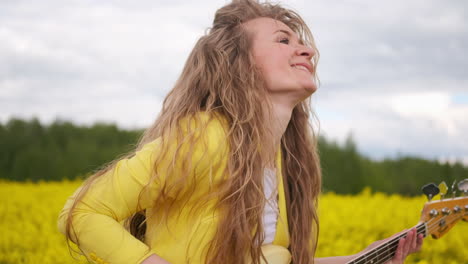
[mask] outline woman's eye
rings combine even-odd
[[[280,42],[278,43],[289,44],[289,39],[287,38],[282,38],[278,41]]]

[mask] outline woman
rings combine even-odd
[[[123,159],[116,161],[87,180],[68,201],[59,217],[59,229],[72,241],[78,244],[84,254],[99,263],[242,263],[247,262],[260,263],[266,253],[265,246],[271,244],[290,249],[293,263],[347,263],[353,256],[314,258],[318,234],[317,198],[320,192],[321,175],[314,134],[308,123],[310,115],[309,97],[317,88],[316,68],[318,60],[318,52],[309,29],[297,13],[275,5],[249,0],[235,0],[217,11],[210,32],[199,39],[189,57],[179,79],[165,100],[160,116],[144,134],[135,152]],[[423,239],[411,231],[406,239],[401,239],[396,255],[390,263],[402,263],[408,253],[419,250]],[[129,220],[128,232],[121,223]]]

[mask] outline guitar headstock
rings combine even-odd
[[[433,238],[437,239],[446,234],[459,220],[468,221],[468,196],[465,195],[468,191],[467,185],[468,181],[464,179],[458,186],[459,190],[463,192],[464,197],[447,198],[439,200],[427,202],[422,210],[421,221],[426,224],[427,235],[431,234]],[[441,197],[444,197],[446,193],[441,193]]]

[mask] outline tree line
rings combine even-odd
[[[4,124],[0,124],[0,178],[12,181],[60,181],[66,179],[84,178],[105,164],[134,149],[137,141],[143,130],[123,130],[113,124],[97,123],[91,126],[79,126],[67,121],[58,120],[49,125],[43,125],[36,119],[27,120],[17,119],[11,119]],[[353,140],[350,136],[344,144],[339,144],[324,137],[319,137],[319,149],[323,173],[323,190],[344,194],[352,194],[360,192],[364,187],[369,187],[373,190],[388,193],[398,193],[406,195],[419,195],[421,186],[430,182],[438,183],[444,181],[450,186],[454,180],[459,181],[468,177],[468,168],[459,163],[449,164],[415,157],[403,156],[393,159],[387,159],[380,161],[375,161],[359,153]]]

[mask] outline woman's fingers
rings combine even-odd
[[[406,236],[404,249],[403,256],[405,258],[413,248],[412,247],[413,243],[415,239],[414,240],[415,234],[415,230],[413,229],[411,229],[407,234]]]
[[[419,234],[417,237],[417,243],[415,249],[412,253],[420,251],[423,243],[424,237],[422,234]]]
[[[398,246],[394,257],[392,260],[391,264],[403,263],[404,257],[403,258],[404,253],[404,249],[406,240],[405,238],[401,238],[398,243]]]
[[[406,230],[395,235],[392,237],[398,236],[406,232],[406,236],[399,239],[397,248],[394,256],[388,264],[403,264],[407,256],[412,253],[420,251],[423,243],[424,236],[421,234],[417,234],[417,230],[414,228],[409,231]]]
[[[394,257],[390,263],[393,264],[402,264],[408,255],[414,252],[415,252],[419,251],[422,245],[423,236],[421,235],[418,236],[416,231],[415,229],[411,229],[411,230],[407,232],[406,237],[402,238],[399,240],[397,249]]]
[[[413,239],[410,252],[414,251],[415,250],[416,250],[418,242],[418,235],[415,229],[415,234]]]
[[[417,231],[415,230],[411,230],[414,232],[412,238],[413,239],[409,250],[408,254],[411,254],[420,251],[422,246],[424,237],[423,236],[422,234],[417,234]],[[408,235],[409,237],[409,234]]]

